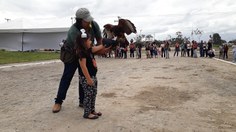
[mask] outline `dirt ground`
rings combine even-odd
[[[156,59],[131,59],[97,58],[97,62],[99,69],[98,76],[98,93],[96,103],[96,111],[100,111],[104,114],[97,120],[89,120],[82,117],[83,113],[83,109],[78,107],[78,74],[75,75],[72,81],[61,111],[55,114],[51,111],[57,91],[63,68],[63,64],[59,61],[52,63],[40,64],[29,66],[19,66],[0,68],[0,108],[0,131],[3,132],[97,132],[236,132],[236,66],[234,65],[207,58],[194,58],[172,57],[169,59],[160,58]]]

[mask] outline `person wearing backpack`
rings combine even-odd
[[[97,44],[97,45],[93,47],[99,46],[103,43],[112,44],[116,43],[113,40],[103,39],[102,38],[100,29],[98,24],[94,21],[92,16],[90,15],[90,11],[86,8],[79,8],[76,12],[75,17],[76,15],[76,21],[70,28],[67,34],[67,38],[63,46],[61,47],[67,52],[62,52],[61,57],[62,62],[63,61],[64,65],[64,69],[63,74],[60,81],[58,90],[57,95],[55,99],[55,104],[53,105],[52,112],[55,113],[59,112],[61,109],[62,104],[66,97],[66,94],[70,85],[72,79],[75,73],[75,72],[80,66],[75,54],[75,42],[76,38],[80,33],[81,35],[80,29],[84,29],[91,35],[90,39],[94,45],[94,41],[96,38]],[[80,83],[79,84],[79,106],[83,108],[84,96],[84,92]],[[111,46],[108,48],[104,46],[102,49],[93,54],[104,54],[109,51],[109,50]]]

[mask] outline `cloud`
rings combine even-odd
[[[74,17],[77,9],[81,7],[85,7],[89,9],[92,15],[101,27],[102,28],[105,23],[118,24],[113,20],[117,20],[117,16],[131,20],[136,26],[138,31],[142,30],[142,33],[152,33],[159,38],[163,37],[164,38],[170,34],[174,36],[176,31],[181,31],[184,35],[189,36],[192,30],[197,28],[204,31],[205,38],[208,38],[208,35],[214,32],[222,34],[228,34],[224,36],[229,36],[229,34],[235,33],[236,25],[235,27],[236,19],[236,3],[232,0],[207,0],[209,1],[201,0],[160,0],[120,0],[116,1],[104,0],[88,0],[84,1],[80,0],[49,0],[45,1],[39,0],[22,0],[18,1],[14,0],[0,0],[0,17],[1,15],[0,23],[6,23],[5,17],[13,21],[16,20],[23,19],[26,27],[31,27],[35,26],[42,27],[69,27],[72,21],[70,17]]]

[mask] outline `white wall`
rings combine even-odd
[[[56,50],[60,49],[59,44],[62,40],[62,39],[66,39],[67,33],[68,32],[55,32],[37,33],[29,33],[31,32],[24,33],[20,32],[22,33],[0,33],[0,49],[3,49],[17,51],[21,51],[22,49],[22,38],[23,40],[23,51],[38,49],[56,49]]]
[[[22,37],[21,33],[0,33],[0,49],[13,50],[21,50],[21,41]]]

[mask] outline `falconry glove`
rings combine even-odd
[[[102,43],[106,48],[110,47],[111,45],[113,47],[117,45],[119,43],[116,41],[111,39],[103,38]]]

